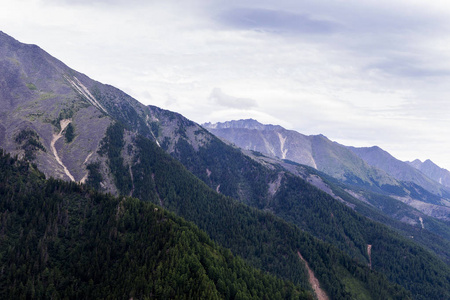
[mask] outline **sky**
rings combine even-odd
[[[253,118],[263,123],[280,125],[307,135],[322,134],[341,144],[364,147],[377,145],[401,160],[430,159],[442,167],[450,169],[450,34],[450,5],[442,1],[402,0],[334,0],[257,0],[161,1],[143,0],[0,0],[0,30],[24,43],[36,44],[71,67],[98,81],[116,86],[143,103],[178,112],[197,123]]]

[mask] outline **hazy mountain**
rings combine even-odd
[[[368,189],[372,191],[394,196],[398,199],[432,216],[450,221],[450,212],[449,203],[446,199],[450,198],[448,191],[441,185],[405,163],[396,159],[386,152],[377,147],[367,148],[361,148],[347,147],[331,141],[322,135],[312,136],[306,136],[295,131],[287,130],[280,126],[264,125],[252,119],[213,124],[207,123],[203,126],[213,133],[244,149],[256,151],[310,166],[335,178],[346,184]]]
[[[447,187],[450,187],[450,173],[449,171],[445,169],[440,167],[428,159],[423,162],[419,161],[421,160],[416,159],[415,161],[409,162],[407,161],[408,164],[419,170],[424,174],[435,181]]]
[[[307,136],[292,130],[287,130],[280,126],[268,125],[263,125],[255,120],[249,119],[214,124],[208,123],[202,125],[213,133],[227,140],[244,149],[256,151],[277,157],[281,159],[287,159],[302,164],[310,166],[331,176],[347,182],[362,182],[368,185],[380,186],[385,185],[398,185],[397,181],[379,170],[372,168],[357,156],[340,144],[331,141],[322,135]]]
[[[20,43],[2,33],[0,42],[1,132],[0,146],[13,154],[31,161],[48,176],[53,176],[69,181],[82,181],[99,190],[124,195],[130,195],[159,205],[196,224],[220,245],[243,257],[251,265],[310,289],[302,256],[314,271],[325,291],[336,299],[356,298],[359,294],[384,298],[407,297],[400,285],[412,292],[417,299],[424,299],[429,295],[439,299],[448,295],[450,270],[448,266],[427,250],[383,225],[368,219],[354,211],[348,201],[360,201],[348,198],[346,205],[302,179],[298,174],[303,171],[305,178],[316,178],[314,174],[289,163],[266,159],[256,152],[248,154],[223,142],[197,124],[175,113],[151,106],[146,107],[119,90],[92,80],[66,66],[37,47]],[[430,238],[429,230],[418,225],[406,229]],[[134,218],[129,216],[130,226],[138,226]],[[374,174],[365,175],[370,186]],[[448,256],[444,247],[443,253],[433,250],[441,256]],[[421,266],[412,272],[409,266]],[[287,165],[294,166],[293,174]],[[242,204],[229,197],[254,207]]]
[[[437,195],[449,194],[439,183],[428,177],[422,172],[418,171],[418,169],[405,162],[398,160],[390,154],[377,146],[372,147],[347,147],[370,165],[383,170],[397,179],[401,181],[414,183]]]

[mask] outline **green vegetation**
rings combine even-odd
[[[71,143],[76,135],[75,134],[74,125],[73,127],[72,122],[68,124],[65,130],[65,134],[64,132],[66,142],[69,143]]]
[[[38,101],[47,100],[53,98],[55,98],[57,95],[55,93],[51,92],[42,92],[39,97]]]
[[[367,244],[372,245],[372,268],[384,274],[391,280],[403,286],[412,292],[416,299],[426,299],[430,297],[437,299],[444,299],[450,297],[450,268],[429,252],[385,226],[358,215],[352,210],[331,197],[308,184],[298,177],[287,175],[282,183],[285,187],[276,196],[270,207],[275,214],[320,238],[335,245],[344,250],[351,251],[357,258],[358,252],[367,257]]]
[[[432,296],[438,299],[450,297],[450,269],[434,255],[385,226],[367,219],[325,193],[312,186],[297,176],[292,175],[281,168],[271,170],[245,156],[239,151],[228,146],[214,138],[210,143],[197,151],[185,140],[181,137],[176,145],[174,156],[193,173],[214,189],[220,184],[220,192],[238,199],[247,204],[257,208],[267,210],[347,253],[354,259],[363,264],[368,264],[367,244],[373,245],[372,255],[378,259],[371,265],[390,279],[411,291],[416,299],[426,299]],[[275,182],[280,174],[282,178],[280,187],[273,197],[268,192],[270,183]],[[316,269],[321,268],[312,261],[311,265],[317,273]],[[411,265],[422,265],[411,272]],[[391,246],[378,248],[377,243]],[[212,171],[209,175],[205,172],[206,168]],[[199,226],[209,232],[206,228]]]
[[[233,256],[229,250],[219,247],[194,225],[150,203],[131,198],[115,198],[88,189],[75,183],[68,183],[56,180],[44,180],[43,175],[34,169],[26,162],[16,160],[0,152],[0,266],[0,299],[11,299],[173,299],[313,299],[312,295],[289,282],[278,279],[251,267],[240,258]]]
[[[399,201],[388,196],[362,189],[358,191],[370,204],[365,203],[350,196],[345,190],[348,186],[344,186],[335,179],[306,166],[297,165],[303,169],[307,168],[310,173],[314,174],[317,172],[324,179],[326,184],[331,187],[334,193],[345,201],[354,206],[354,210],[370,219],[384,224],[392,228],[406,238],[415,242],[428,249],[440,257],[445,263],[450,264],[450,224],[435,219],[431,217],[423,216],[423,220],[426,225],[426,229],[422,229],[420,224],[411,225],[398,220],[404,217],[418,220],[417,211],[406,204]],[[397,219],[395,219],[388,216],[393,216]]]
[[[221,245],[241,256],[253,266],[298,284],[303,288],[309,288],[305,267],[297,255],[299,250],[312,267],[321,284],[333,299],[346,299],[354,297],[344,283],[343,273],[349,275],[368,291],[369,295],[378,295],[379,299],[409,299],[408,293],[400,287],[389,283],[386,278],[353,260],[334,247],[320,241],[269,213],[260,211],[239,203],[232,199],[216,193],[184,168],[180,163],[174,160],[154,143],[145,138],[138,136],[134,144],[136,153],[132,167],[134,182],[133,195],[143,200],[150,201],[163,206],[180,216],[195,223]],[[108,158],[115,158],[114,153],[120,153],[124,144],[123,137],[124,128],[117,123],[108,128],[108,136],[104,138],[102,149]],[[122,161],[114,160],[116,165],[110,167],[116,169],[125,168]]]
[[[19,146],[25,153],[25,159],[30,161],[35,159],[37,157],[36,156],[35,152],[40,150],[44,152],[46,152],[45,148],[40,141],[39,135],[33,130],[29,129],[23,129],[16,135],[15,140],[15,141]]]
[[[124,127],[118,123],[116,123],[108,127],[105,138],[102,141],[100,149],[98,153],[103,156],[106,155],[108,158],[108,165],[115,180],[115,184],[117,188],[122,195],[129,195],[132,188],[132,181],[129,172],[128,167],[124,165],[124,161],[121,152],[125,145],[124,138],[123,140],[124,132]]]
[[[27,83],[26,86],[31,90],[37,90],[37,87],[32,83]]]
[[[86,185],[91,187],[99,191],[101,190],[101,186],[100,184],[102,181],[102,176],[100,170],[100,165],[99,161],[94,163],[90,163],[86,168],[89,172],[87,182],[86,180]]]
[[[109,115],[114,119],[148,137],[152,139],[152,131],[155,136],[158,136],[157,124],[150,124],[150,129],[144,117],[144,113],[142,105],[133,98],[111,86],[101,85],[96,85],[91,89],[92,94],[96,99],[107,110]]]

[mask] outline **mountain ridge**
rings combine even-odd
[[[450,187],[450,171],[437,165],[429,159],[428,159],[423,162],[422,162],[418,159],[415,160],[411,162],[407,161],[405,162],[419,170],[427,176],[432,179],[447,187]]]
[[[445,294],[446,267],[440,270],[428,262],[440,260],[411,241],[399,235],[385,226],[368,220],[288,171],[278,163],[267,163],[245,155],[241,150],[227,145],[198,125],[180,115],[155,107],[143,105],[119,90],[92,80],[72,70],[56,70],[53,76],[58,79],[45,83],[46,77],[37,75],[20,65],[27,63],[21,56],[1,58],[0,66],[7,65],[13,72],[12,80],[6,77],[7,72],[0,72],[5,82],[14,82],[26,101],[18,110],[4,112],[8,120],[2,118],[10,152],[29,158],[48,175],[70,180],[57,160],[56,152],[63,165],[73,174],[77,181],[88,173],[87,183],[101,190],[118,195],[132,195],[160,205],[195,223],[219,243],[245,258],[253,265],[283,278],[287,277],[298,283],[304,283],[304,268],[298,257],[298,250],[308,262],[327,291],[337,298],[347,298],[357,293],[351,283],[359,284],[375,295],[375,290],[396,294],[376,270],[384,272],[391,282],[400,284],[423,298],[427,287],[436,283],[416,277],[426,270],[443,275],[435,279],[440,285],[435,287],[435,295]],[[425,269],[412,274],[406,271],[404,262],[408,265],[426,265]],[[371,254],[374,271],[368,271],[367,243],[373,245]],[[55,143],[53,152],[51,145],[54,135],[63,135]],[[385,244],[396,250],[387,254]],[[313,233],[328,243],[313,238]],[[8,97],[1,97],[0,101],[9,101]],[[229,197],[234,198],[252,207],[240,203]]]
[[[209,123],[203,124],[205,128],[244,149],[262,152],[282,159],[286,159],[310,166],[348,184],[360,186],[386,194],[393,194],[397,199],[409,204],[433,216],[450,220],[448,205],[449,192],[446,188],[407,164],[396,159],[387,152],[376,146],[364,148],[348,147],[329,140],[324,135],[317,135],[307,136],[292,130],[287,130],[279,126],[261,124],[255,120],[239,120],[213,124]]]

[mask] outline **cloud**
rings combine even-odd
[[[214,88],[208,98],[210,101],[216,104],[227,107],[241,109],[249,109],[253,107],[257,107],[258,105],[256,101],[252,99],[246,98],[240,98],[231,96],[224,93],[222,91],[220,88]]]
[[[432,77],[448,77],[450,74],[450,69],[446,69],[441,67],[437,65],[428,66],[424,66],[422,62],[413,59],[407,60],[403,58],[397,59],[391,58],[387,61],[378,63],[367,67],[367,71],[381,71],[388,74],[397,76],[402,77],[417,78]]]
[[[307,14],[295,13],[280,10],[252,8],[234,8],[221,13],[218,19],[225,24],[235,28],[257,30],[262,30],[271,32],[288,33],[324,34],[328,34],[336,31],[339,29],[340,25],[331,21],[319,19]]]
[[[48,3],[52,4],[61,5],[67,5],[71,6],[84,5],[89,6],[101,4],[102,5],[124,5],[135,4],[144,3],[144,1],[140,0],[41,0],[44,4],[48,4]]]
[[[347,140],[359,145],[377,144],[387,149],[395,149],[397,154],[406,153],[410,160],[418,157],[446,161],[449,169],[450,159],[444,150],[450,148],[450,109],[448,79],[450,72],[450,4],[420,0],[351,0],[341,1],[319,0],[250,0],[246,1],[228,0],[147,1],[143,0],[23,0],[4,2],[0,11],[1,29],[24,43],[35,43],[73,68],[99,81],[123,87],[140,101],[176,111],[198,122],[215,121],[251,117],[263,122],[277,123],[306,134],[323,133],[332,139]]]

